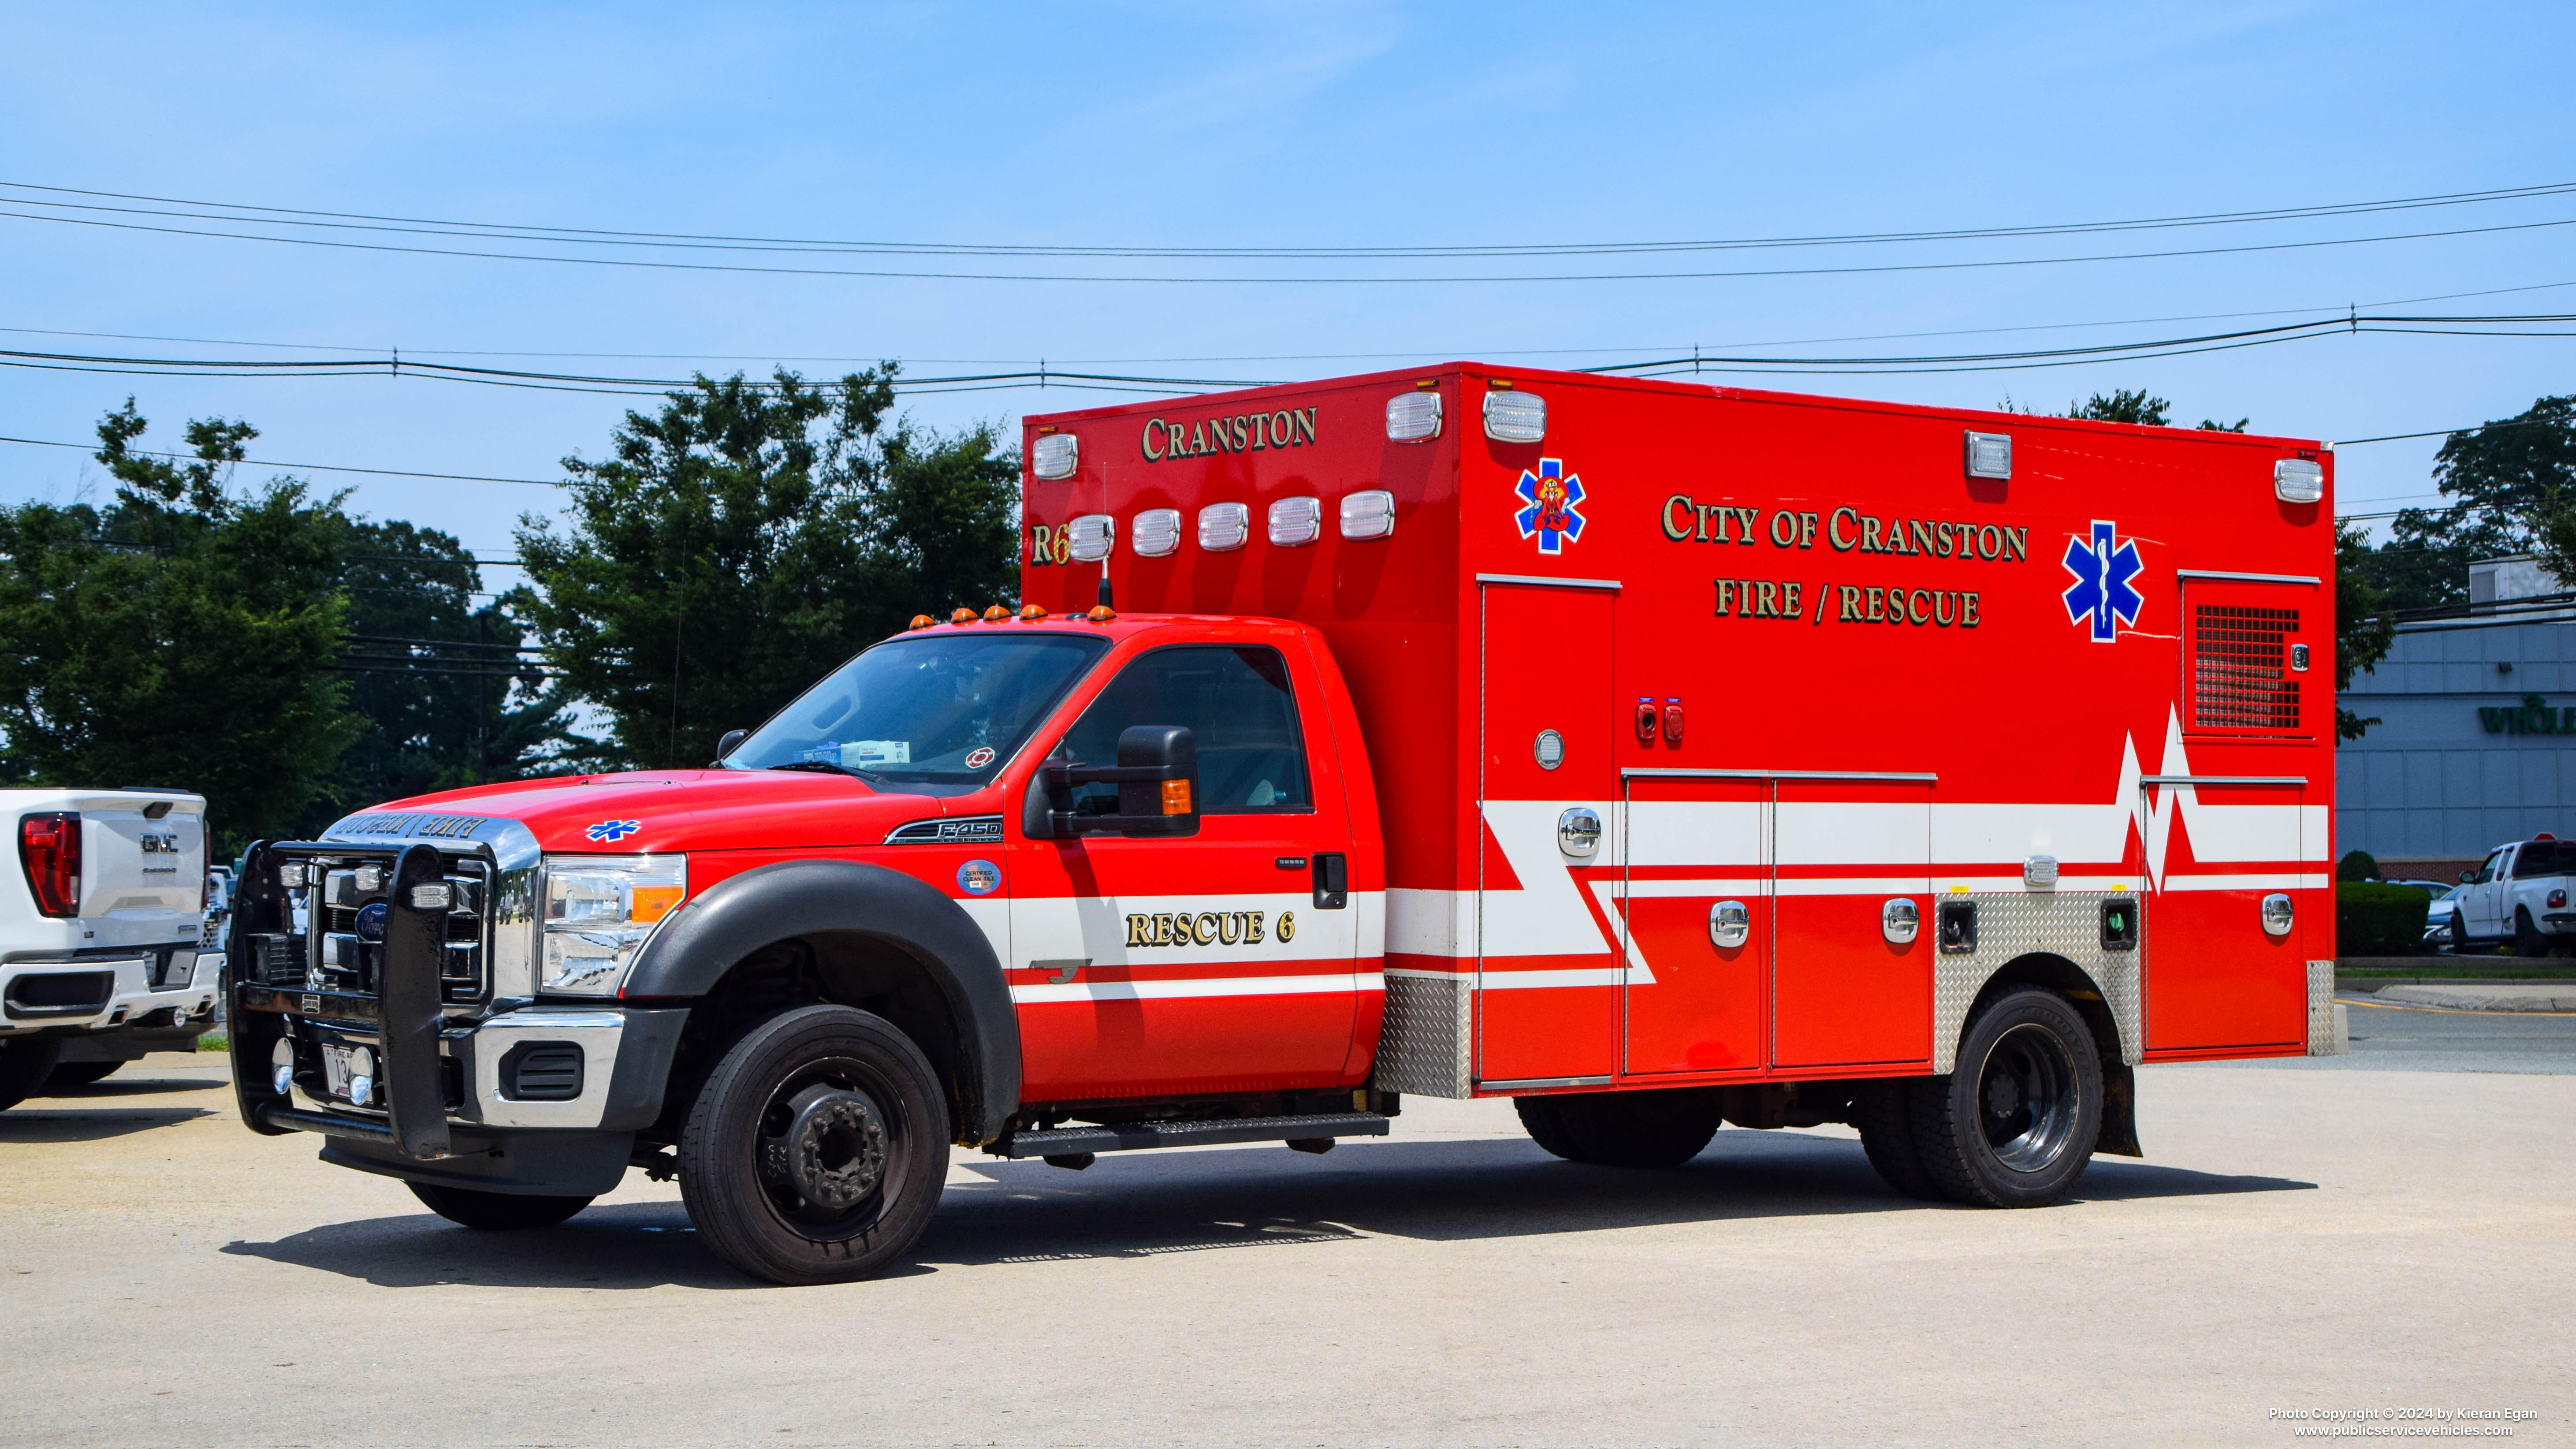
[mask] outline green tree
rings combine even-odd
[[[143,456],[130,447],[147,426],[130,402],[101,422],[99,459],[118,481],[115,504],[105,509],[30,503],[0,511],[0,732],[6,736],[0,771],[16,782],[70,785],[155,785],[203,793],[222,851],[260,834],[281,833],[326,789],[358,724],[345,707],[346,685],[334,672],[344,613],[332,540],[338,500],[315,502],[297,480],[281,478],[239,497],[223,481],[256,431],[242,423],[199,419],[185,432],[194,457],[179,462]]]
[[[537,627],[564,685],[608,713],[611,761],[639,767],[679,767],[708,761],[725,729],[755,725],[857,649],[902,628],[912,615],[1001,602],[1016,597],[1018,460],[988,427],[945,436],[890,417],[896,364],[887,363],[832,383],[814,384],[781,368],[770,385],[699,377],[691,390],[671,393],[657,415],[629,412],[604,461],[565,460],[573,478],[565,533],[531,514],[516,537],[523,565],[540,589],[514,601]]]
[[[2542,397],[2521,415],[2449,435],[2436,458],[2433,474],[2440,491],[2456,500],[2439,508],[2402,510],[2392,522],[2390,541],[2375,551],[2368,565],[2391,610],[2408,610],[2466,604],[2468,565],[2481,559],[2532,552],[2561,580],[2576,581],[2576,396]]]
[[[228,479],[258,431],[245,422],[200,418],[185,427],[188,456],[162,459],[135,447],[148,425],[131,400],[99,423],[99,458],[117,484],[108,506],[26,504],[0,511],[0,780],[63,785],[152,784],[204,793],[219,852],[228,855],[252,838],[309,835],[345,811],[388,798],[523,773],[561,743],[559,697],[531,698],[542,675],[516,666],[450,675],[476,656],[444,640],[487,642],[515,661],[524,636],[501,609],[471,607],[480,585],[471,559],[453,538],[404,523],[377,523],[347,514],[343,494],[317,497],[293,477],[236,493]],[[431,643],[366,642],[352,634]]]

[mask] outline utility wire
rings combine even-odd
[[[596,245],[908,256],[1090,257],[1126,259],[1397,259],[1620,255],[2026,238],[2293,221],[2551,197],[2576,193],[2576,181],[2369,201],[2161,217],[1997,227],[1696,240],[1364,246],[1153,247],[1149,246],[909,242],[750,236],[563,227],[382,215],[176,198],[0,181],[0,191],[92,198],[92,203],[44,201],[33,195],[7,198],[12,204],[225,222]],[[148,203],[144,206],[100,206],[105,201]],[[187,207],[186,213],[153,209]]]
[[[1327,275],[1210,276],[938,271],[770,266],[445,248],[238,232],[1,210],[0,218],[161,234],[239,240],[331,249],[633,269],[874,279],[1170,285],[1459,285],[1520,283],[1646,281],[1856,275],[1975,270],[2276,252],[2526,231],[2576,225],[2576,218],[2370,236],[2104,254],[1866,265],[1665,272],[1538,273],[1471,275],[1335,276]],[[240,222],[246,218],[202,218]]]

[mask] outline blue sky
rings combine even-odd
[[[0,67],[0,182],[275,206],[566,227],[900,241],[1239,247],[1679,240],[1999,227],[2303,206],[2576,181],[2576,12],[2545,5],[2274,4],[2050,7],[1299,4],[971,6],[8,6]],[[2388,310],[2576,313],[2576,226],[2206,257],[1832,276],[1358,286],[1125,284],[744,275],[383,254],[0,219],[0,348],[142,356],[302,358],[336,346],[502,365],[654,376],[889,356],[922,376],[1004,362],[1206,377],[1293,378],[1476,355],[1578,365],[1701,348],[1789,354],[1982,351],[2190,334],[2450,294],[2536,288]],[[2251,415],[2257,430],[2336,439],[2470,424],[2576,388],[2576,338],[2369,336],[2047,371],[1741,379],[1756,386],[1985,406],[2006,396],[2052,410],[2095,388],[2144,387],[2172,399],[2180,421]],[[168,446],[186,416],[246,416],[264,431],[255,458],[545,479],[567,453],[599,454],[629,399],[380,377],[294,380],[116,376],[0,369],[0,435],[76,441],[131,392]],[[2576,219],[2576,195],[2259,226],[1881,248],[1522,261],[1510,270],[1701,270],[2009,259],[2327,239]],[[315,475],[369,513],[443,527],[486,554],[507,555],[515,515],[556,506],[551,488]],[[2428,497],[2432,440],[2344,449],[2341,505],[2352,513]],[[0,444],[0,497],[70,499],[101,484],[80,452]],[[914,398],[915,416],[942,427],[1106,400],[1052,388]],[[1146,261],[1050,263],[1051,270],[1352,274],[1347,264]],[[210,340],[199,344],[45,335],[47,330]],[[2069,326],[2242,312],[2293,316]]]

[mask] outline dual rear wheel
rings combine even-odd
[[[2070,1003],[2055,992],[2025,988],[1993,1000],[1966,1031],[1953,1074],[1860,1083],[1850,1112],[1871,1165],[1897,1191],[1923,1199],[1995,1207],[2041,1207],[2061,1197],[2087,1167],[2100,1132],[2103,1095],[2101,1064],[2091,1034]],[[1559,1157],[1580,1162],[1642,1168],[1677,1167],[1704,1150],[1722,1120],[1713,1092],[1677,1090],[1524,1097],[1514,1099],[1521,1120],[1539,1146]]]

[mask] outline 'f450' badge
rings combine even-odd
[[[2136,539],[2119,540],[2114,522],[2092,520],[2089,537],[2070,537],[2061,565],[2077,580],[2062,595],[2071,623],[2088,624],[2092,642],[2114,642],[2119,624],[2135,627],[2144,600],[2131,581],[2144,570]]]
[[[1579,509],[1587,494],[1578,476],[1566,473],[1562,459],[1542,458],[1536,471],[1523,470],[1514,491],[1526,506],[1517,511],[1515,521],[1522,539],[1537,538],[1539,552],[1546,555],[1560,555],[1565,544],[1578,541],[1587,520]]]

